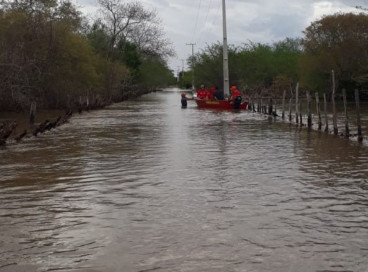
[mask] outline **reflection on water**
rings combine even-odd
[[[41,136],[0,150],[0,271],[76,271],[80,272],[119,271],[367,271],[368,263],[368,161],[367,147],[345,139],[297,128],[281,122],[273,123],[263,116],[249,112],[218,112],[198,110],[193,102],[187,109],[181,109],[179,90],[170,89],[164,92],[150,94],[136,100],[114,105],[106,109],[73,117],[71,123]]]

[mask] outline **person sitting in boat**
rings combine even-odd
[[[197,92],[197,98],[200,99],[207,99],[208,93],[208,92],[205,88],[204,84],[202,84],[200,88]]]
[[[236,108],[240,107],[242,99],[241,94],[242,93],[238,90],[236,86],[232,86],[231,89],[231,103],[235,104],[234,105],[234,108]]]
[[[224,95],[223,91],[219,90],[220,89],[216,86],[215,88],[214,97],[216,100],[224,100]]]
[[[211,87],[209,90],[208,95],[208,99],[213,100],[214,99],[214,95],[216,90],[215,87]]]

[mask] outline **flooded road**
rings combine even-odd
[[[0,149],[0,272],[57,271],[87,272],[174,271],[240,271],[305,272],[345,271],[368,272],[368,147],[349,140],[272,121],[255,112],[218,112],[198,110],[192,101],[187,109],[180,109],[180,90],[171,89],[166,91],[154,93],[101,110],[74,116],[70,123],[40,136]]]

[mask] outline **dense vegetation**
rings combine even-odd
[[[32,103],[37,102],[37,107],[66,108],[87,97],[90,101],[98,99],[108,103],[121,100],[133,95],[175,83],[172,73],[168,68],[166,59],[174,54],[170,43],[164,36],[160,20],[155,12],[146,9],[138,2],[129,3],[116,0],[99,0],[100,9],[99,17],[92,22],[86,20],[74,5],[67,0],[2,0],[0,6],[0,110],[21,110],[28,111]],[[350,95],[356,88],[368,89],[368,15],[362,14],[338,14],[327,16],[314,22],[304,30],[302,39],[287,39],[273,44],[248,43],[238,47],[230,46],[229,51],[230,75],[231,84],[235,84],[250,94],[265,92],[277,96],[285,89],[292,89],[299,81],[301,88],[322,92],[331,92],[331,70],[335,72],[338,90],[345,88]],[[209,45],[189,60],[189,64],[194,70],[195,82],[222,87],[222,47],[219,43]],[[192,81],[192,70],[182,73],[179,84],[183,87],[190,86]]]
[[[286,39],[271,45],[250,43],[240,47],[229,46],[230,84],[237,84],[242,90],[246,90],[248,94],[263,92],[277,96],[285,89],[289,90],[299,82],[302,88],[320,92],[331,93],[331,71],[334,70],[338,90],[345,88],[350,95],[356,89],[368,89],[368,16],[364,14],[349,14],[337,14],[325,17],[312,23],[303,33],[304,37],[297,39]],[[214,44],[204,49],[189,60],[190,67],[194,67],[195,82],[204,84],[208,86],[215,85],[222,87],[222,44]],[[183,87],[191,85],[192,71],[181,74],[180,83]]]
[[[28,110],[32,102],[37,102],[38,107],[61,108],[69,107],[82,97],[87,97],[91,100],[99,99],[109,102],[122,100],[134,90],[145,91],[173,82],[174,78],[166,63],[166,58],[173,55],[169,42],[165,39],[156,13],[145,9],[140,3],[121,4],[116,0],[100,0],[100,18],[93,22],[87,22],[75,6],[68,1],[50,0],[19,0],[17,1],[2,1],[0,5],[0,110]]]

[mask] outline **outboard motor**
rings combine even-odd
[[[233,102],[233,108],[236,109],[240,109],[241,104],[242,100],[242,97],[240,96],[236,96]]]

